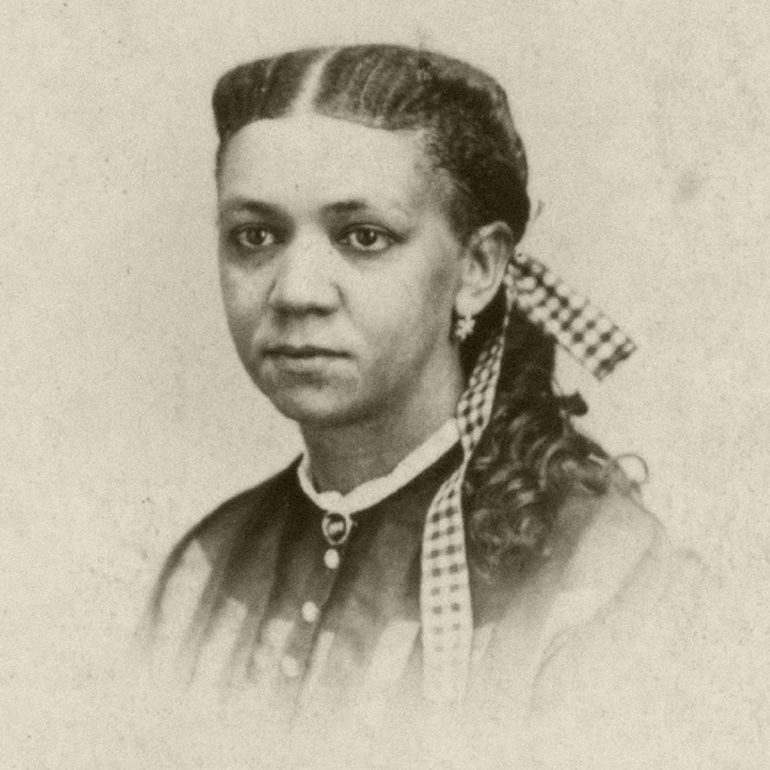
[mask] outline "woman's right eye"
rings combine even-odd
[[[278,242],[277,236],[269,229],[263,226],[251,225],[239,227],[232,231],[231,238],[235,245],[246,251],[256,251],[274,245]]]

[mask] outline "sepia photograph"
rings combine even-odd
[[[766,513],[770,482],[770,264],[770,11],[752,0],[673,7],[658,0],[601,2],[339,0],[107,4],[78,0],[38,5],[12,0],[2,13],[2,319],[2,592],[0,752],[13,770],[357,769],[368,770],[754,769],[770,768],[770,523]]]

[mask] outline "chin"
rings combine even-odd
[[[338,398],[321,393],[294,395],[283,392],[279,394],[271,394],[267,396],[278,411],[284,416],[300,425],[319,427],[334,427],[353,423],[363,418],[363,410],[352,404],[342,401]]]

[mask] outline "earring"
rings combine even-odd
[[[470,337],[474,330],[476,319],[469,314],[458,315],[453,332],[455,338],[460,344]]]

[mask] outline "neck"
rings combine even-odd
[[[314,481],[320,491],[336,491],[344,495],[364,482],[387,475],[411,452],[442,426],[454,413],[463,385],[462,372],[458,369],[445,378],[439,388],[426,389],[425,398],[417,398],[389,409],[383,414],[349,424],[325,426],[303,424],[301,429],[309,457]]]

